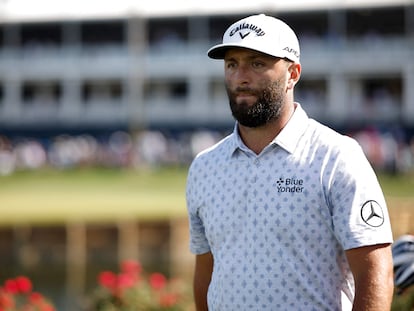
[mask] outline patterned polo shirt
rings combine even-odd
[[[211,251],[214,257],[214,269],[208,293],[209,311],[254,310],[262,311],[267,310],[351,310],[354,293],[354,283],[345,254],[345,250],[368,245],[392,242],[391,227],[384,197],[375,174],[357,142],[353,139],[342,135],[308,117],[298,103],[294,114],[280,134],[258,155],[247,148],[239,137],[236,124],[234,132],[212,147],[199,154],[194,160],[190,168],[187,183],[187,205],[190,223],[190,250],[197,255]]]

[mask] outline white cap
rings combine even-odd
[[[299,63],[300,53],[299,43],[296,35],[292,29],[284,22],[276,18],[261,14],[247,17],[240,20],[231,25],[226,31],[223,36],[223,43],[214,46],[208,50],[208,57],[215,59],[224,59],[225,52],[230,48],[239,47],[255,50],[275,57],[286,58],[294,62]]]

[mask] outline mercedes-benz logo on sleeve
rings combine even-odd
[[[363,221],[367,224],[373,227],[377,227],[381,226],[384,222],[384,214],[382,208],[377,202],[373,200],[368,200],[370,201],[365,202],[362,207],[361,210],[361,216]]]

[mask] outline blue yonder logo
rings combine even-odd
[[[289,193],[302,193],[304,190],[304,183],[303,179],[291,178],[284,178],[280,177],[276,182],[277,186],[277,192],[280,193],[288,192]]]

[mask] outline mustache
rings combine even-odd
[[[251,93],[255,91],[252,88],[248,87],[236,87],[235,92],[240,92]]]
[[[233,90],[228,89],[228,92],[235,95],[238,94],[242,93],[243,94],[257,95],[258,91],[249,87],[237,87]]]

